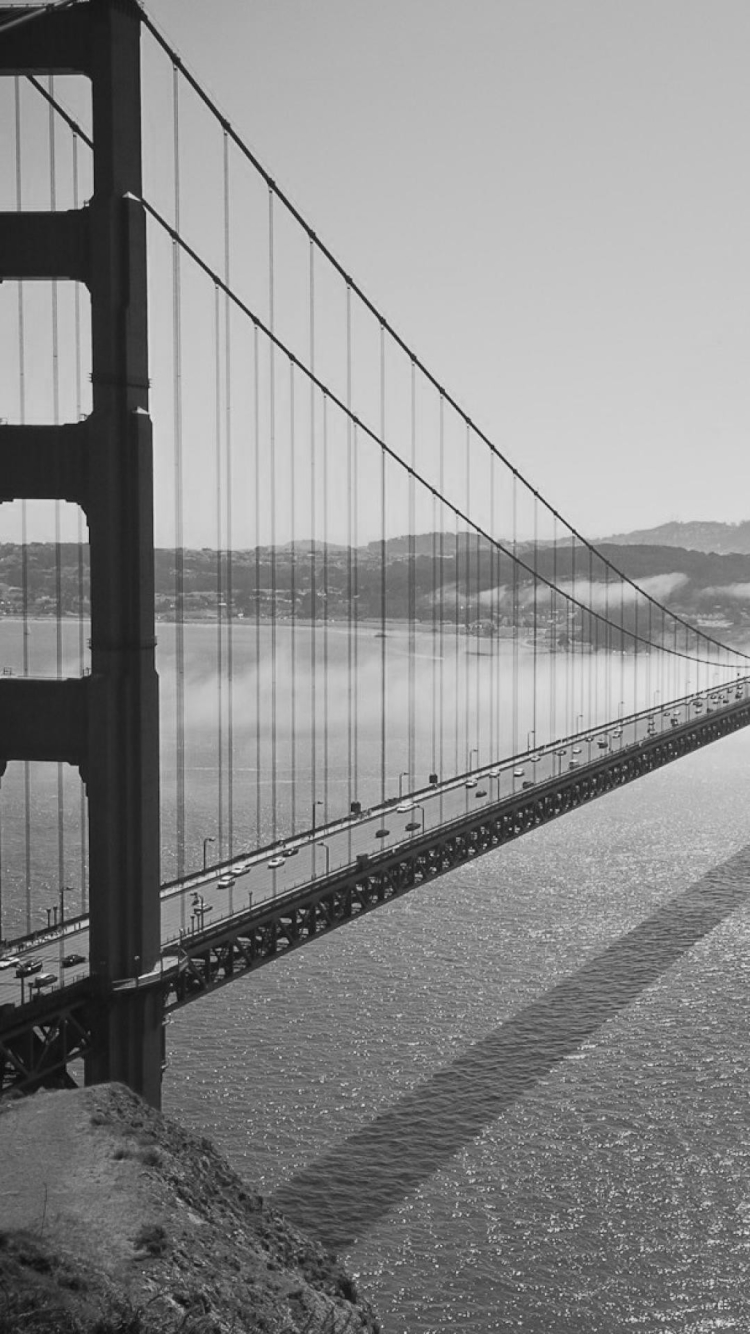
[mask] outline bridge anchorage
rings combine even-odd
[[[0,280],[18,286],[18,400],[0,430],[0,501],[25,507],[44,501],[76,505],[89,528],[90,600],[84,598],[82,539],[77,548],[78,594],[65,602],[69,568],[57,527],[51,579],[34,602],[23,520],[17,658],[0,676],[0,758],[3,804],[26,827],[18,870],[0,881],[0,1094],[85,1079],[123,1081],[159,1105],[168,1014],[492,850],[750,723],[750,658],[712,639],[624,575],[531,487],[440,385],[297,212],[133,0],[66,0],[44,9],[0,8],[0,84],[13,84],[16,137],[7,195],[17,206],[0,214]],[[90,297],[91,405],[38,423],[28,387],[24,285],[64,281]],[[59,174],[50,127],[50,210],[25,208],[21,86],[72,139],[72,208],[57,208]],[[57,843],[41,889],[34,883],[29,765],[57,765]],[[60,772],[78,770],[86,795],[80,885],[70,885]],[[90,135],[60,98],[52,80],[71,74],[90,87]],[[93,162],[89,203],[81,204],[77,151],[90,146]],[[169,76],[149,116],[145,87],[161,60]],[[147,138],[170,122],[171,151]],[[66,651],[66,624],[78,635],[79,656]],[[16,800],[10,776],[20,763],[25,777]],[[190,173],[200,184],[200,207],[190,205]],[[220,243],[201,230],[210,211]],[[54,820],[38,836],[55,843]],[[73,347],[82,342],[77,305]]]

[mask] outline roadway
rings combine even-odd
[[[492,805],[577,768],[584,769],[607,754],[623,752],[706,713],[723,711],[750,697],[750,679],[698,694],[665,709],[657,708],[528,751],[501,764],[484,766],[448,782],[416,792],[286,841],[276,846],[236,857],[231,864],[192,875],[178,886],[165,887],[161,893],[162,942],[165,954],[174,955],[180,940],[270,900],[277,899],[353,864],[359,855],[372,854],[407,843],[412,837],[465,816],[480,803]],[[38,993],[41,978],[45,992],[79,980],[89,972],[89,944],[88,919],[80,919],[17,943],[0,958],[0,1005],[18,1004]],[[24,979],[16,976],[17,966],[32,963],[40,969]],[[78,954],[83,958],[65,967],[62,961]],[[132,977],[140,975],[139,960],[133,960]]]

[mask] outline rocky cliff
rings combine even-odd
[[[43,1092],[30,1099],[9,1102],[0,1113],[0,1329],[5,1334],[217,1334],[375,1334],[381,1327],[370,1305],[358,1297],[354,1283],[336,1260],[265,1204],[229,1166],[208,1140],[197,1138],[147,1106],[125,1087],[113,1085],[61,1092]]]

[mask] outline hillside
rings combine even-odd
[[[333,1258],[254,1194],[206,1139],[199,1139],[150,1108],[123,1086],[108,1085],[71,1091],[46,1092],[4,1104],[0,1113],[0,1329],[3,1334],[246,1334],[374,1334],[381,1328],[369,1304],[358,1299],[353,1281]]]
[[[210,549],[185,549],[178,560],[173,550],[156,549],[156,619],[197,621],[231,617],[240,620],[402,620],[412,616],[426,624],[450,623],[469,633],[506,634],[531,623],[530,607],[519,591],[533,583],[534,571],[548,583],[585,595],[591,583],[602,587],[610,577],[601,561],[580,544],[524,544],[517,549],[524,567],[514,566],[508,554],[471,535],[424,534],[391,540],[384,549],[374,543],[357,549],[338,546],[263,547],[222,554]],[[734,644],[745,643],[750,635],[750,552],[720,553],[634,540],[628,543],[599,542],[598,553],[652,596],[689,621]],[[54,544],[29,544],[24,561],[18,544],[0,545],[0,617],[19,618],[25,606],[30,617],[54,616],[59,603],[63,616],[89,615],[87,551],[62,544],[59,575]],[[552,628],[553,612],[537,598],[537,615]]]
[[[604,543],[622,546],[633,545],[646,545],[684,548],[697,551],[721,554],[739,553],[750,554],[750,519],[733,524],[712,521],[668,522],[650,529],[638,530],[599,539],[597,545]]]

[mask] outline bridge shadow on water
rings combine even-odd
[[[348,1248],[541,1079],[656,980],[689,949],[750,898],[750,848],[746,848],[666,904],[584,966],[481,1039],[451,1063],[405,1095],[373,1121],[294,1176],[275,1193],[272,1201],[288,1218],[335,1252]]]

